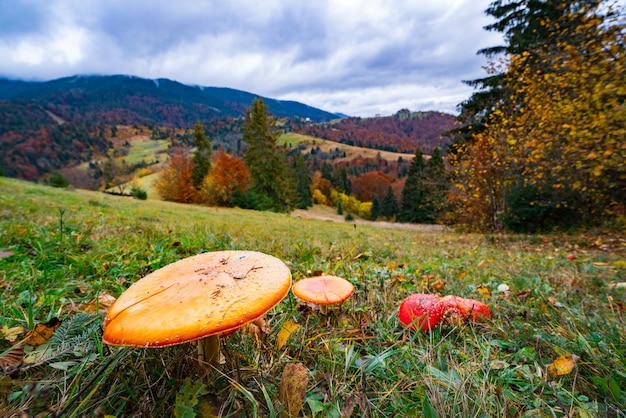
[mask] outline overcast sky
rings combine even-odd
[[[126,74],[149,78],[168,78],[187,84],[235,88],[268,97],[302,102],[329,111],[358,116],[390,115],[402,108],[413,110],[437,110],[455,113],[457,104],[470,96],[472,89],[461,82],[484,76],[485,57],[475,54],[479,49],[502,44],[501,35],[484,31],[483,26],[492,22],[484,13],[491,0],[194,0],[0,0],[0,76],[30,80],[45,80],[79,74]]]

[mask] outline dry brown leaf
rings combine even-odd
[[[82,305],[82,309],[86,312],[90,312],[95,313],[96,311],[102,313],[106,313],[117,299],[106,292],[101,292],[99,296],[86,303]]]
[[[532,294],[532,290],[530,289],[525,289],[516,294],[517,297],[521,299],[523,299],[531,295]]]
[[[60,326],[61,322],[58,318],[55,317],[46,323],[41,323],[35,325],[34,329],[28,331],[25,335],[23,341],[24,344],[34,347],[44,344],[53,334],[56,329]]]
[[[398,275],[394,277],[395,280],[401,283],[403,283],[407,281],[407,278],[403,275]]]
[[[265,335],[269,334],[269,328],[266,323],[263,317],[261,317],[245,325],[242,329],[243,332],[250,335],[254,338],[257,343],[261,342],[265,336]]]
[[[437,291],[444,289],[447,283],[440,279],[437,279],[436,281],[432,283],[430,287],[431,287],[432,290]]]
[[[287,411],[288,417],[297,417],[301,410],[308,383],[308,369],[301,363],[290,363],[285,366],[280,384],[279,395],[280,402],[281,402]]]
[[[5,355],[0,356],[0,369],[9,368],[14,368],[19,366],[23,364],[24,352],[24,348],[23,344],[18,344],[20,345],[15,346],[9,351],[4,354]]]
[[[576,364],[579,359],[579,357],[575,355],[570,355],[566,356],[562,356],[556,359],[553,363],[548,366],[548,372],[551,377],[559,376],[568,374],[572,372]]]
[[[485,267],[489,265],[489,261],[488,259],[484,259],[478,263],[478,267]]]

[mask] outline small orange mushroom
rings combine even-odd
[[[137,347],[162,347],[200,340],[199,357],[214,364],[219,358],[219,335],[231,332],[246,324],[259,318],[281,301],[287,294],[291,285],[291,273],[282,261],[270,255],[252,251],[221,251],[206,253],[186,258],[155,271],[133,284],[115,301],[105,318],[103,340],[106,344]]]
[[[293,285],[292,290],[293,294],[304,301],[312,303],[320,306],[320,313],[327,314],[327,306],[333,304],[338,304],[348,299],[354,292],[354,286],[348,281],[340,277],[334,276],[318,276],[300,280]]]

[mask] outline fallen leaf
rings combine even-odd
[[[9,329],[6,325],[2,327],[1,334],[3,338],[4,339],[10,342],[14,342],[25,330],[26,329],[22,326],[18,326],[10,328]]]
[[[290,336],[299,326],[298,322],[286,321],[283,325],[279,333],[278,332],[277,340],[276,344],[278,349],[283,347]]]
[[[477,290],[480,295],[486,298],[491,298],[492,295],[490,289],[485,286],[481,284],[482,285],[478,286]]]
[[[99,296],[86,303],[82,305],[82,309],[86,312],[90,312],[95,313],[95,312],[106,313],[117,299],[106,292],[101,292]]]
[[[566,356],[562,356],[556,359],[553,363],[548,366],[548,371],[549,375],[553,377],[568,374],[572,372],[576,364],[579,359],[579,357],[575,355],[570,355]]]
[[[458,279],[462,279],[466,277],[467,276],[467,272],[466,271],[462,271],[458,273],[457,276]]]
[[[508,368],[511,365],[505,361],[501,360],[494,360],[490,362],[490,367],[495,370],[504,369]]]
[[[532,294],[532,290],[530,289],[526,289],[521,291],[517,294],[516,295],[518,298],[523,299],[527,297]]]
[[[401,283],[402,283],[407,281],[407,278],[403,275],[397,275],[396,277],[395,275],[395,280]]]
[[[24,347],[21,343],[17,346],[14,346],[11,350],[5,353],[4,355],[0,356],[0,369],[9,368],[14,368],[19,366],[23,364],[24,352]]]
[[[269,328],[264,318],[261,317],[247,324],[242,328],[242,332],[251,335],[255,340],[258,343],[262,341],[265,335],[269,334]]]
[[[24,344],[34,347],[44,344],[53,334],[56,329],[60,326],[61,322],[58,318],[55,317],[46,323],[41,323],[35,325],[34,329],[28,331],[25,335],[23,340]]]
[[[281,380],[279,392],[279,400],[285,408],[289,417],[297,417],[301,410],[308,383],[308,369],[301,363],[290,363],[285,366]]]
[[[478,263],[478,267],[484,267],[488,266],[489,262],[489,260],[488,259],[484,259]]]
[[[552,304],[554,306],[558,308],[561,308],[565,306],[557,300],[554,296],[550,296],[549,298],[548,296],[548,302]]]
[[[436,281],[431,284],[431,290],[438,291],[444,289],[446,285],[446,282],[445,282],[439,278]]]

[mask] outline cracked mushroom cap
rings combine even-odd
[[[432,329],[440,323],[446,310],[446,305],[442,304],[439,297],[431,294],[413,294],[404,299],[400,306],[398,315],[401,324],[405,327],[411,324],[411,328],[414,330],[428,331]]]
[[[287,294],[291,285],[291,274],[287,266],[278,258],[255,251],[219,251],[206,253],[186,258],[155,271],[130,286],[115,302],[105,318],[103,341],[108,344],[141,347],[161,347],[193,341],[207,336],[232,331],[262,316],[281,301]]]
[[[349,298],[354,292],[354,286],[348,281],[342,278],[334,276],[319,276],[300,280],[293,285],[292,290],[295,296],[305,301],[319,305],[339,304]]]

